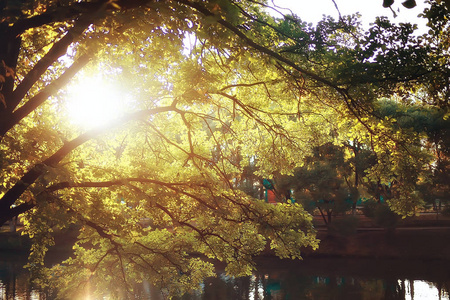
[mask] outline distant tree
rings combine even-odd
[[[347,162],[344,159],[344,153],[343,148],[328,143],[313,149],[313,155],[306,158],[302,167],[295,169],[292,177],[284,177],[280,185],[285,189],[293,189],[296,201],[300,202],[306,208],[312,211],[318,209],[326,225],[330,224],[334,215],[350,210],[352,206],[350,188],[346,184],[344,178],[344,170],[347,166]]]
[[[416,135],[415,146],[411,145],[410,149],[418,148],[422,149],[423,155],[428,155],[428,163],[419,169],[412,171],[414,175],[411,179],[413,180],[417,191],[421,193],[421,197],[426,201],[430,203],[434,203],[435,199],[445,199],[450,191],[450,179],[448,179],[450,146],[450,120],[447,118],[445,109],[430,107],[426,107],[416,104],[404,105],[391,101],[386,101],[380,108],[380,114],[395,121],[393,126],[398,130],[407,130]]]

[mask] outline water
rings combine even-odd
[[[40,290],[34,287],[30,284],[28,272],[23,267],[27,262],[27,254],[22,252],[0,251],[0,300],[51,300],[56,297],[49,292]]]
[[[263,258],[258,261],[259,266],[258,271],[251,276],[242,278],[232,278],[222,274],[215,278],[206,279],[199,292],[182,297],[183,300],[222,300],[244,299],[248,300],[287,299],[324,299],[368,300],[385,299],[419,300],[449,299],[450,277],[450,261],[413,261],[359,259],[323,258],[308,258],[303,261],[280,260],[271,258]],[[17,255],[1,253],[0,264],[0,300],[50,300],[55,298],[48,292],[40,291],[29,284],[28,275],[22,267],[26,261],[25,255]],[[139,294],[135,299],[164,299],[160,292],[153,289],[144,283],[139,289]]]

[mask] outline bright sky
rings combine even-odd
[[[74,84],[68,86],[68,92],[65,104],[70,119],[72,123],[85,129],[90,129],[105,125],[109,123],[123,115],[130,102],[130,97],[123,92],[118,85],[116,85],[99,76],[96,77],[82,76],[80,72],[80,78],[78,82],[74,81]]]
[[[417,6],[411,9],[404,8],[401,3],[405,0],[396,0],[392,6],[393,10],[397,13],[397,17],[393,18],[393,12],[388,8],[382,6],[382,0],[335,0],[341,15],[347,15],[359,12],[361,15],[364,28],[368,28],[369,24],[373,22],[376,16],[386,16],[396,23],[405,22],[414,23],[419,25],[420,34],[425,32],[425,19],[416,16],[423,12],[424,7],[426,7],[424,0],[416,0]],[[273,0],[276,5],[289,8],[303,20],[309,23],[315,23],[322,19],[322,15],[329,15],[333,17],[337,20],[339,16],[338,12],[332,0]]]

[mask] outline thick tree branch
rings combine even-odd
[[[93,19],[85,16],[85,17],[76,22],[75,26],[68,31],[65,36],[55,43],[49,51],[45,54],[43,58],[39,60],[33,68],[24,78],[14,91],[7,101],[7,110],[12,113],[26,95],[30,89],[40,78],[48,68],[50,66],[57,61],[58,58],[66,54],[68,48],[78,36],[82,34],[87,27],[92,23]]]
[[[3,224],[14,217],[15,217],[28,211],[34,207],[36,206],[35,202],[27,202],[19,205],[11,208],[11,209],[4,211],[3,210],[0,214],[0,224]]]
[[[104,188],[126,184],[130,182],[148,183],[160,185],[168,187],[181,186],[191,186],[187,183],[180,182],[178,183],[173,183],[165,182],[157,180],[145,178],[125,178],[123,179],[114,180],[108,181],[100,181],[92,182],[94,181],[80,182],[60,182],[50,186],[45,191],[52,192],[63,189],[72,188],[99,188],[104,187]]]
[[[57,6],[47,10],[44,13],[27,18],[21,19],[12,26],[12,33],[17,36],[21,34],[28,29],[35,28],[45,25],[57,22],[69,22],[84,14],[91,13],[100,9],[111,10],[117,10],[117,8],[109,4],[111,0],[96,0],[98,1],[80,2],[76,2],[66,6]],[[123,9],[129,9],[139,7],[147,4],[151,0],[119,0],[113,2]],[[95,22],[95,19],[91,20]]]
[[[96,11],[103,5],[108,1],[103,0],[102,1],[92,2],[81,2],[73,3],[69,6],[63,6],[55,7],[41,14],[37,15],[31,17],[18,20],[11,28],[12,33],[17,36],[21,34],[27,30],[32,28],[36,28],[41,26],[51,24],[57,22],[66,22],[74,20],[82,14],[88,12]]]

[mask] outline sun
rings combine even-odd
[[[65,106],[70,123],[77,125],[85,129],[90,129],[109,124],[121,117],[125,113],[126,109],[127,96],[119,86],[107,81],[101,77],[85,77],[69,87],[67,91],[67,97],[65,100]]]

